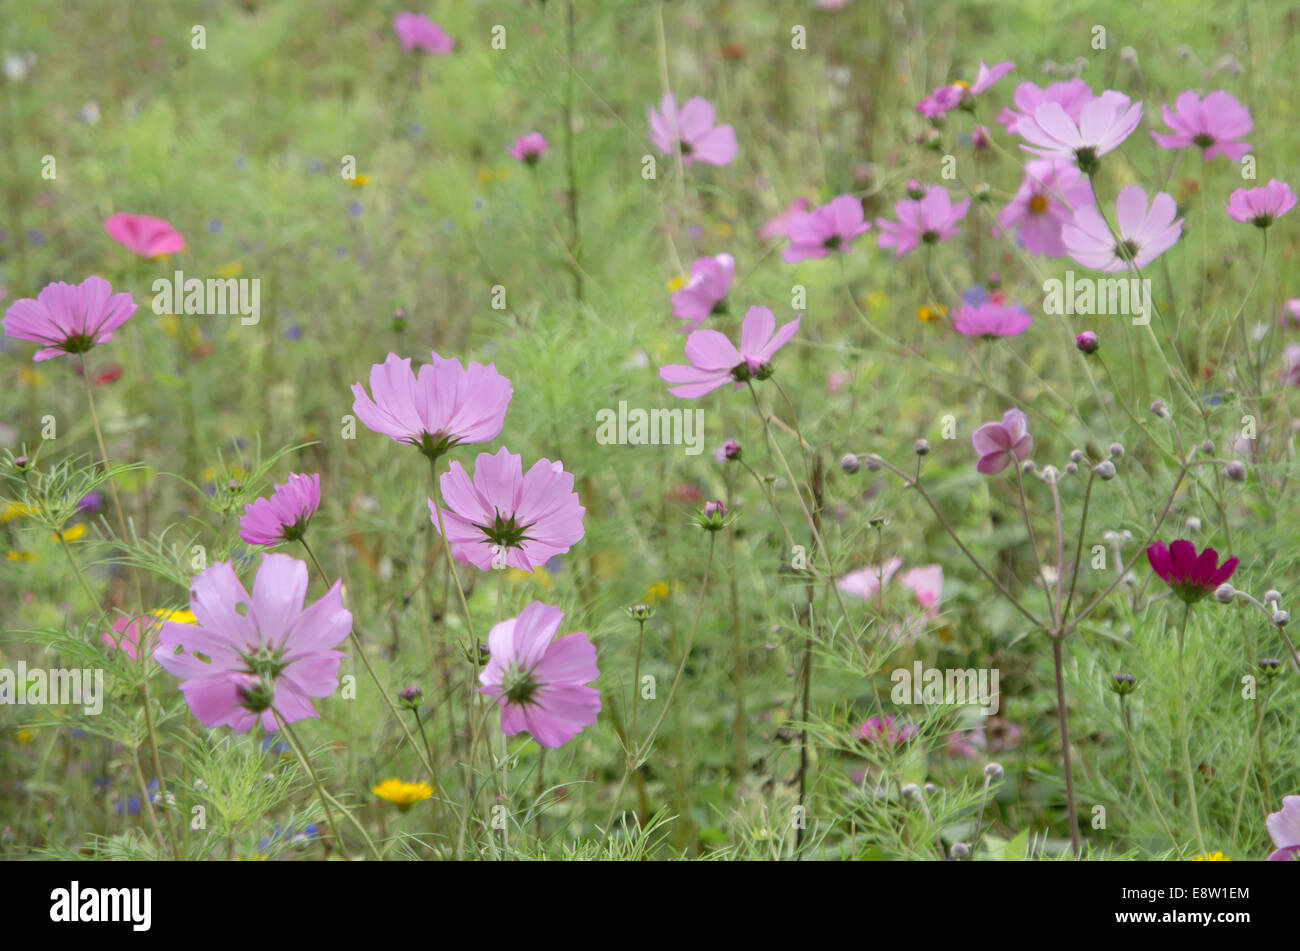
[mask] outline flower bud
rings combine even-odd
[[[1238,460],[1233,460],[1224,466],[1224,474],[1230,481],[1239,482],[1245,481],[1246,475],[1246,468],[1244,464]]]
[[[1235,590],[1231,584],[1225,583],[1218,586],[1214,592],[1214,596],[1217,601],[1225,604],[1232,603],[1235,597]]]
[[[1123,458],[1125,454],[1125,450],[1123,445],[1117,442],[1110,445],[1108,451],[1110,455],[1113,459]]]
[[[643,622],[653,617],[655,613],[655,608],[651,605],[643,603],[628,605],[625,609],[627,613],[632,619]]]
[[[908,783],[901,788],[901,793],[903,797],[919,802],[922,798],[921,789],[916,783]]]
[[[1002,766],[995,762],[988,763],[983,771],[985,779],[990,782],[996,782],[1001,780],[1004,776],[1004,771]]]
[[[404,706],[412,710],[417,709],[422,701],[422,690],[417,686],[412,685],[405,688],[399,693],[399,698]]]
[[[740,444],[734,440],[729,440],[718,448],[716,455],[719,461],[732,461],[739,460],[742,455],[742,450]]]
[[[1289,613],[1282,610],[1275,610],[1272,619],[1273,623],[1280,628],[1286,626],[1289,622]]]
[[[960,842],[954,842],[950,848],[950,857],[954,860],[962,860],[968,858],[970,851],[970,847],[966,843]]]
[[[1069,462],[1064,467],[1064,471],[1066,475],[1075,475],[1078,471],[1078,466],[1073,462]]]
[[[883,460],[876,454],[868,454],[861,460],[868,471],[876,472],[883,467]]]
[[[1059,482],[1059,470],[1054,466],[1048,465],[1041,471],[1041,477],[1045,483],[1050,485]]]
[[[14,458],[12,463],[14,468],[20,471],[25,470],[30,463],[29,457],[25,455],[21,455]]]
[[[727,526],[734,519],[734,515],[728,512],[727,508],[721,500],[712,500],[705,503],[701,511],[696,516],[697,524],[707,531],[715,532]]]
[[[1026,475],[1032,475],[1036,470],[1036,465],[1033,460],[1025,460],[1021,465],[1021,472]]]
[[[1162,400],[1157,399],[1149,405],[1149,412],[1158,417],[1164,418],[1168,418],[1168,412],[1166,403]]]
[[[856,454],[845,454],[840,461],[840,467],[842,471],[848,474],[853,474],[860,470],[861,462]]]
[[[1096,352],[1099,348],[1099,340],[1095,332],[1089,331],[1084,331],[1076,336],[1076,346],[1079,351],[1085,354],[1091,354]]]
[[[1280,602],[1282,594],[1274,589],[1270,589],[1264,593],[1263,599],[1266,604],[1270,604]]]
[[[1075,449],[1071,451],[1069,458],[1071,462],[1077,463],[1083,463],[1086,459],[1086,454],[1081,450]]]
[[[1270,681],[1282,672],[1283,666],[1281,661],[1276,658],[1261,658],[1258,663],[1259,668],[1266,678]]]
[[[1114,478],[1116,474],[1116,469],[1113,462],[1108,459],[1096,465],[1092,470],[1098,478],[1104,481],[1108,481]]]
[[[1189,533],[1195,533],[1200,531],[1202,527],[1202,524],[1199,518],[1194,516],[1189,516],[1184,523],[1185,530]]]
[[[931,451],[931,447],[927,439],[919,439],[914,443],[913,450],[918,455],[926,455]]]
[[[1136,678],[1132,674],[1123,672],[1112,675],[1110,682],[1110,687],[1117,694],[1121,696],[1128,696],[1136,690],[1137,684]]]

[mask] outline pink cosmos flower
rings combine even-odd
[[[1267,816],[1264,823],[1277,849],[1268,856],[1268,861],[1300,860],[1300,796],[1296,795],[1283,796],[1282,809]]]
[[[144,651],[151,654],[154,636],[163,622],[172,621],[183,624],[193,624],[196,618],[188,611],[166,611],[158,610],[149,615],[124,616],[117,619],[112,625],[110,631],[101,632],[101,641],[111,649],[119,649],[132,660],[136,660],[140,657],[141,637],[144,637]]]
[[[1292,344],[1285,347],[1282,355],[1283,363],[1283,370],[1282,379],[1285,384],[1296,386],[1300,386],[1300,345]]]
[[[564,615],[559,608],[535,600],[514,617],[492,626],[487,640],[491,658],[479,676],[480,692],[495,698],[499,704],[502,732],[509,736],[526,730],[540,746],[554,748],[561,746],[596,721],[601,706],[599,690],[587,685],[598,678],[597,651],[585,632],[576,632],[554,639]]]
[[[259,498],[247,505],[240,522],[240,537],[250,545],[273,545],[302,538],[309,522],[321,502],[319,474],[305,475],[290,473],[286,483],[275,486],[271,498]]]
[[[1153,131],[1152,136],[1161,147],[1168,149],[1186,148],[1194,145],[1201,149],[1202,160],[1209,160],[1219,155],[1224,155],[1237,162],[1252,148],[1250,144],[1236,140],[1253,129],[1253,121],[1250,111],[1229,93],[1222,91],[1211,92],[1203,101],[1193,90],[1187,90],[1177,97],[1173,112],[1166,104],[1162,106],[1162,119],[1173,132],[1168,134]]]
[[[1005,412],[1001,422],[985,423],[972,434],[972,445],[980,457],[976,470],[984,474],[997,474],[1014,462],[1022,462],[1028,458],[1033,446],[1033,437],[1027,433],[1027,416],[1017,408]]]
[[[1282,313],[1280,317],[1280,322],[1284,327],[1292,325],[1300,326],[1300,298],[1291,298],[1285,301]]]
[[[1061,256],[1067,253],[1061,237],[1062,227],[1071,221],[1076,209],[1095,205],[1091,186],[1076,166],[1069,162],[1057,160],[1032,160],[1025,164],[1025,175],[1014,197],[999,213],[999,226],[1004,229],[1019,228],[1018,236],[1022,245],[1032,253],[1048,256]]]
[[[1152,200],[1148,210],[1147,195],[1140,186],[1130,185],[1121,190],[1116,203],[1116,223],[1120,238],[1118,244],[1106,221],[1094,206],[1077,209],[1073,221],[1062,228],[1062,239],[1070,256],[1083,266],[1107,272],[1127,270],[1131,263],[1141,269],[1174,244],[1181,234],[1182,219],[1174,220],[1178,210],[1174,199],[1167,193],[1159,193]]]
[[[781,213],[769,220],[757,230],[757,235],[760,240],[770,240],[774,238],[784,238],[788,236],[788,229],[790,222],[801,215],[807,210],[809,203],[808,199],[800,196],[791,201]]]
[[[844,194],[810,212],[796,216],[789,221],[787,232],[791,242],[784,252],[784,260],[791,263],[810,258],[822,258],[835,251],[847,252],[853,240],[872,226],[865,221],[861,201],[852,195]]]
[[[7,308],[2,324],[5,335],[42,344],[32,359],[38,362],[69,354],[81,354],[112,339],[115,331],[138,310],[130,292],[112,293],[110,282],[93,275],[77,286],[55,281],[42,289],[36,299],[23,298],[15,301]]]
[[[1091,87],[1079,77],[1066,81],[1054,83],[1042,89],[1031,81],[1020,82],[1013,95],[1014,109],[1005,107],[996,119],[1009,133],[1017,134],[1019,122],[1031,117],[1038,105],[1047,102],[1054,102],[1060,105],[1070,119],[1077,124],[1081,116],[1083,106],[1094,98]]]
[[[967,336],[981,337],[985,339],[1014,336],[1023,332],[1032,324],[1032,319],[1023,306],[1016,304],[1007,306],[990,301],[977,307],[970,305],[963,306],[956,314],[953,326],[957,332]]]
[[[544,155],[547,149],[547,141],[541,133],[535,131],[526,134],[515,140],[512,146],[507,147],[508,153],[515,159],[534,166]]]
[[[1017,133],[1032,144],[1020,147],[1046,158],[1074,161],[1085,174],[1096,172],[1100,157],[1117,148],[1133,131],[1141,119],[1142,103],[1131,104],[1128,96],[1110,89],[1084,105],[1077,120],[1070,118],[1060,103],[1051,101],[1040,103],[1030,116],[1024,116],[1017,121]]]
[[[181,679],[180,688],[192,712],[207,728],[229,725],[238,733],[247,732],[258,719],[267,731],[278,730],[273,710],[287,723],[319,715],[310,699],[327,697],[337,689],[339,662],[345,655],[333,649],[352,631],[352,615],[343,607],[340,581],[336,581],[325,596],[303,609],[309,578],[306,564],[285,554],[264,553],[250,596],[228,562],[215,562],[192,580],[190,606],[198,625],[165,622],[153,657],[165,670]]]
[[[900,580],[901,584],[913,593],[920,605],[927,610],[929,617],[938,613],[934,606],[942,594],[943,580],[942,567],[937,563],[913,568],[906,572]]]
[[[771,373],[770,361],[777,351],[791,339],[800,326],[801,316],[777,329],[772,312],[767,307],[756,306],[749,309],[742,324],[741,341],[739,350],[723,333],[710,329],[695,330],[686,340],[685,353],[690,365],[668,365],[660,369],[660,377],[668,382],[682,385],[670,387],[669,392],[684,399],[702,396],[729,382],[734,382],[734,389],[739,389],[752,379],[766,379]]]
[[[431,458],[436,458],[456,445],[491,441],[500,432],[513,391],[510,380],[498,373],[494,364],[470,363],[466,370],[457,359],[445,359],[435,352],[431,356],[432,362],[421,367],[418,375],[412,372],[410,358],[400,359],[391,352],[383,364],[372,365],[370,376],[372,399],[359,382],[351,386],[354,396],[353,411],[366,427],[398,442],[415,446]]]
[[[915,110],[919,113],[930,118],[938,117],[958,106],[969,107],[975,97],[989,88],[1015,67],[1015,63],[1007,61],[999,62],[991,68],[982,60],[979,65],[976,78],[973,83],[958,81],[934,90],[916,105]]]
[[[109,237],[137,255],[147,258],[155,258],[184,250],[186,246],[185,238],[165,219],[144,215],[117,213],[104,220],[104,228]]]
[[[673,316],[687,322],[678,332],[689,333],[697,329],[707,317],[725,311],[725,300],[733,279],[735,270],[734,258],[729,254],[724,253],[713,257],[696,258],[691,267],[691,277],[687,283],[672,295]]]
[[[725,166],[735,158],[737,147],[734,129],[729,125],[715,125],[715,109],[711,103],[700,97],[692,97],[678,110],[673,93],[664,96],[658,111],[652,106],[647,110],[651,132],[650,138],[654,145],[667,155],[675,154],[680,150],[684,164],[688,166],[696,161],[717,166]]]
[[[437,24],[423,14],[411,12],[401,12],[394,17],[393,28],[401,46],[406,50],[418,50],[439,56],[449,54],[455,46],[455,41]]]
[[[1249,189],[1235,189],[1225,207],[1230,217],[1239,222],[1253,224],[1260,228],[1267,228],[1276,220],[1295,206],[1297,199],[1287,183],[1272,178],[1267,185]]]
[[[927,188],[921,199],[902,199],[894,205],[898,222],[883,218],[875,219],[880,232],[878,243],[881,248],[894,247],[896,256],[900,256],[918,247],[921,243],[934,244],[954,237],[959,230],[955,225],[966,216],[970,203],[969,196],[954,206],[946,189],[941,186],[934,185]]]
[[[869,602],[877,598],[883,585],[887,585],[903,562],[900,558],[892,558],[878,566],[867,566],[849,573],[837,580],[837,587],[845,593]]]
[[[873,744],[896,746],[901,744],[917,735],[918,731],[914,724],[906,723],[891,714],[882,716],[874,716],[865,721],[855,732],[855,738]]]
[[[565,471],[561,463],[542,458],[524,474],[521,457],[503,447],[494,455],[478,454],[472,481],[458,461],[453,461],[439,480],[446,507],[442,514],[448,540],[481,570],[510,567],[528,571],[567,551],[584,536],[583,518],[585,511],[573,489],[575,476]],[[429,500],[430,517],[437,531],[438,521],[434,501]]]
[[[1168,584],[1175,595],[1189,604],[1200,600],[1231,577],[1239,560],[1234,556],[1219,566],[1217,550],[1208,547],[1198,555],[1194,544],[1190,541],[1181,539],[1173,542],[1167,547],[1163,541],[1157,541],[1146,549],[1148,560],[1155,573]]]

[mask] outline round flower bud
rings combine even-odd
[[[1108,481],[1114,478],[1116,474],[1116,469],[1113,463],[1109,459],[1103,461],[1095,466],[1093,470],[1097,477],[1104,481]]]
[[[1059,471],[1055,466],[1049,465],[1041,471],[1041,478],[1048,484],[1056,484],[1059,480]]]
[[[1079,351],[1085,354],[1091,354],[1096,352],[1099,348],[1099,340],[1095,332],[1089,331],[1084,331],[1076,336],[1076,346]]]
[[[1073,463],[1083,463],[1086,459],[1085,453],[1079,449],[1075,449],[1071,451],[1069,458]]]
[[[1230,481],[1239,482],[1243,482],[1246,477],[1246,468],[1244,464],[1236,459],[1224,466],[1224,474]]]
[[[938,790],[937,785],[932,782],[928,782],[924,784],[923,789],[926,795],[933,796]]]
[[[930,443],[925,439],[917,439],[913,447],[915,453],[918,455],[927,455],[931,450]]]
[[[1110,456],[1114,459],[1123,458],[1125,451],[1124,446],[1117,442],[1111,444],[1108,449]]]
[[[625,608],[627,613],[632,619],[643,622],[653,617],[655,613],[655,609],[652,605],[641,603],[630,605]]]
[[[1289,622],[1289,613],[1282,610],[1275,610],[1272,619],[1273,623],[1280,628],[1281,627],[1285,627]]]
[[[954,860],[962,860],[968,858],[970,851],[970,847],[966,843],[960,842],[954,842],[950,848],[950,857]]]
[[[860,470],[861,462],[856,454],[845,454],[840,461],[840,467],[842,471],[848,474],[853,474]]]
[[[996,782],[1001,780],[1004,776],[1004,771],[1002,766],[995,762],[988,763],[983,771],[985,779],[991,782]]]
[[[1199,518],[1194,516],[1189,516],[1184,523],[1184,527],[1187,532],[1192,533],[1198,532],[1202,529],[1202,524]]]
[[[25,470],[30,463],[29,457],[25,455],[21,455],[14,458],[12,463],[14,468],[20,471]]]
[[[1259,660],[1258,665],[1261,671],[1268,680],[1271,680],[1282,672],[1282,662],[1276,658],[1263,658]]]
[[[862,460],[865,467],[868,471],[877,471],[882,468],[883,462],[881,458],[875,454],[867,454]]]
[[[1070,475],[1075,475],[1078,471],[1078,466],[1073,462],[1069,462],[1064,467],[1065,474]]]
[[[1200,445],[1201,451],[1208,455],[1213,455],[1216,447],[1214,441],[1206,438]]]
[[[1136,678],[1131,674],[1122,672],[1112,675],[1110,682],[1111,689],[1117,694],[1121,696],[1128,696],[1136,690],[1137,684]]]
[[[901,793],[903,797],[917,801],[921,801],[921,789],[916,783],[910,783],[902,786]]]
[[[1231,584],[1225,583],[1217,587],[1213,595],[1217,601],[1225,604],[1232,603],[1235,597],[1235,590]]]
[[[1149,411],[1155,416],[1163,418],[1167,418],[1168,414],[1167,406],[1163,400],[1156,399],[1149,406]]]
[[[1036,465],[1033,460],[1025,460],[1021,465],[1021,470],[1024,475],[1032,475],[1036,470]]]
[[[1270,589],[1264,593],[1263,599],[1265,603],[1275,603],[1281,601],[1281,594],[1274,589]]]
[[[417,686],[411,685],[399,692],[399,698],[404,706],[413,710],[419,707],[422,700],[422,690]]]

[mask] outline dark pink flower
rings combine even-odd
[[[1230,217],[1241,223],[1250,223],[1260,228],[1267,228],[1276,220],[1295,206],[1297,199],[1287,183],[1272,178],[1267,185],[1249,189],[1235,189],[1225,207]]]
[[[967,336],[981,337],[988,339],[1018,335],[1026,330],[1032,324],[1032,318],[1020,304],[1004,305],[990,301],[977,307],[970,305],[963,306],[956,314],[953,326],[957,332]]]
[[[1162,119],[1173,132],[1166,134],[1153,131],[1152,136],[1161,147],[1168,149],[1199,147],[1203,160],[1209,160],[1219,155],[1224,155],[1237,162],[1252,148],[1250,144],[1236,140],[1253,129],[1253,121],[1250,111],[1229,93],[1222,91],[1211,92],[1203,101],[1193,90],[1187,90],[1178,96],[1172,111],[1167,104],[1162,105]]]
[[[35,342],[42,345],[32,358],[37,362],[68,354],[80,354],[112,339],[115,331],[138,310],[130,292],[113,293],[110,283],[95,275],[77,285],[55,282],[43,288],[36,299],[23,298],[15,301],[7,308],[2,324],[6,336]]]
[[[729,125],[715,125],[715,110],[711,103],[700,97],[693,97],[687,100],[679,111],[673,93],[664,96],[658,111],[652,105],[648,111],[651,132],[650,137],[654,145],[667,155],[675,154],[680,150],[684,164],[688,166],[696,161],[724,167],[735,158],[737,147],[734,129]]]
[[[997,118],[1009,133],[1017,134],[1019,121],[1032,116],[1037,106],[1045,102],[1054,102],[1060,105],[1070,119],[1076,123],[1080,118],[1083,106],[1094,98],[1091,88],[1081,79],[1076,78],[1066,81],[1054,83],[1043,89],[1029,81],[1019,83],[1013,95],[1014,108],[1004,108]]]
[[[596,650],[584,631],[555,638],[564,615],[560,609],[536,600],[523,609],[518,616],[493,625],[488,637],[490,659],[480,675],[481,692],[498,700],[502,733],[512,735],[526,730],[541,747],[558,748],[595,722],[601,707],[599,690],[587,685],[599,676]]]
[[[290,473],[286,483],[275,486],[271,498],[259,498],[247,505],[240,522],[239,536],[250,545],[274,545],[303,538],[309,521],[321,502],[319,474],[305,475]]]
[[[544,155],[547,149],[547,141],[541,133],[535,131],[526,134],[515,140],[514,144],[507,147],[508,153],[515,159],[534,166]]]
[[[1095,205],[1091,185],[1074,164],[1060,160],[1032,160],[1025,164],[1025,175],[1014,197],[1000,212],[998,220],[1000,227],[1007,230],[1017,228],[1021,244],[1032,253],[1048,256],[1061,256],[1067,253],[1061,237],[1062,228],[1073,219],[1075,210]]]
[[[1200,600],[1231,577],[1239,561],[1235,556],[1218,566],[1218,551],[1208,547],[1198,555],[1193,542],[1179,539],[1167,546],[1162,542],[1157,542],[1149,546],[1146,551],[1149,563],[1158,576],[1169,585],[1174,594],[1189,604]]]
[[[136,254],[149,259],[183,251],[186,245],[185,239],[165,219],[144,215],[117,213],[105,220],[104,229],[111,238]]]
[[[970,205],[969,196],[954,206],[946,189],[936,184],[927,188],[921,199],[902,199],[894,205],[898,222],[878,217],[875,223],[880,232],[878,243],[881,248],[894,247],[896,256],[901,256],[923,243],[933,244],[950,239],[958,233],[957,223],[965,217]]]
[[[1121,190],[1116,203],[1116,228],[1119,233],[1119,244],[1107,222],[1095,207],[1083,207],[1076,210],[1073,220],[1062,228],[1061,236],[1069,255],[1081,265],[1106,272],[1128,270],[1131,263],[1141,269],[1174,244],[1180,238],[1183,219],[1176,219],[1177,205],[1168,193],[1159,193],[1152,199],[1148,210],[1147,195],[1140,186],[1130,185]]]
[[[734,258],[729,254],[724,253],[713,257],[698,258],[692,263],[691,276],[687,283],[672,295],[673,316],[687,322],[678,332],[689,333],[697,329],[710,316],[723,312],[735,271]]]
[[[685,345],[685,353],[690,365],[669,365],[661,368],[660,375],[665,381],[679,385],[669,388],[669,392],[684,399],[702,396],[729,382],[734,382],[734,389],[738,389],[752,379],[764,379],[771,374],[770,362],[775,353],[790,340],[799,327],[801,316],[776,330],[774,316],[767,307],[756,306],[749,309],[743,321],[739,349],[722,333],[709,329],[697,330],[689,336]]]
[[[787,231],[791,244],[784,250],[784,260],[791,263],[810,258],[822,258],[835,251],[847,252],[855,238],[872,227],[866,222],[861,201],[852,195],[845,194],[810,212],[796,216],[789,221]]]
[[[980,457],[976,469],[983,474],[996,474],[1014,462],[1022,462],[1027,459],[1033,447],[1033,439],[1027,432],[1027,416],[1017,408],[1005,412],[1001,422],[985,423],[972,434],[972,445]]]
[[[401,46],[406,50],[418,50],[439,56],[449,54],[455,46],[455,41],[437,24],[423,14],[411,12],[401,12],[394,17],[393,28]]]
[[[865,721],[855,732],[855,738],[871,744],[898,746],[917,735],[918,731],[915,725],[903,722],[891,714],[880,716],[874,716]]]

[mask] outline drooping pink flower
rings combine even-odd
[[[905,722],[891,714],[882,716],[874,716],[865,721],[855,732],[855,738],[871,744],[897,746],[918,735],[917,727],[913,724]]]
[[[1162,104],[1162,118],[1172,131],[1168,133],[1152,132],[1152,136],[1161,147],[1171,149],[1199,147],[1203,160],[1210,160],[1220,154],[1238,162],[1253,146],[1238,139],[1252,130],[1253,122],[1250,111],[1229,93],[1222,91],[1211,92],[1203,101],[1194,90],[1187,90],[1177,97],[1174,111],[1166,104]]]
[[[259,498],[247,505],[240,522],[239,536],[250,545],[273,545],[302,538],[312,516],[319,506],[321,499],[319,474],[305,475],[290,473],[287,483],[276,485],[271,498]]]
[[[950,239],[958,233],[957,223],[965,217],[970,205],[969,196],[954,206],[946,189],[941,186],[934,185],[927,188],[921,199],[902,199],[894,205],[898,222],[878,217],[875,223],[880,232],[878,243],[881,248],[894,247],[896,256],[901,256],[923,244],[934,244]]]
[[[1032,144],[1020,147],[1046,158],[1074,161],[1085,174],[1095,173],[1101,157],[1118,147],[1133,131],[1141,119],[1142,103],[1131,104],[1129,97],[1116,91],[1108,90],[1084,105],[1077,120],[1071,118],[1059,102],[1047,101],[1037,105],[1032,113],[1017,120],[1017,133]]]
[[[1027,429],[1027,418],[1023,411],[1012,409],[1005,412],[1001,422],[987,423],[976,429],[972,436],[973,447],[980,457],[977,466],[979,472],[985,474],[997,474],[1014,462],[1022,462],[1028,458],[1033,446],[1033,440]]]
[[[836,581],[837,587],[845,593],[868,602],[875,600],[883,586],[888,584],[902,563],[901,558],[892,558],[877,566],[867,566],[848,573]]]
[[[1014,197],[1001,211],[998,219],[1000,227],[1007,230],[1017,228],[1021,244],[1032,253],[1048,256],[1061,256],[1067,253],[1061,237],[1062,227],[1072,220],[1075,210],[1095,205],[1091,186],[1074,164],[1059,160],[1032,160],[1025,164],[1025,175]]]
[[[1266,816],[1265,824],[1276,848],[1268,857],[1269,861],[1291,861],[1300,860],[1300,795],[1289,795],[1283,797],[1281,810]]]
[[[263,553],[250,596],[229,562],[215,562],[192,580],[190,606],[198,625],[165,622],[153,657],[165,670],[181,679],[180,688],[193,714],[208,728],[229,725],[238,733],[247,732],[258,720],[267,731],[278,730],[274,710],[286,724],[318,715],[311,699],[327,697],[337,689],[339,662],[345,655],[333,649],[351,633],[352,615],[343,607],[340,580],[320,599],[304,608],[308,582],[307,564],[286,554]]]
[[[1086,82],[1076,77],[1067,81],[1054,83],[1042,88],[1030,81],[1020,82],[1013,95],[1014,108],[1004,108],[997,117],[997,121],[1003,125],[1009,133],[1017,134],[1019,122],[1032,116],[1038,105],[1047,102],[1057,102],[1073,122],[1078,123],[1084,105],[1094,98],[1092,90]]]
[[[106,219],[103,226],[108,236],[137,255],[147,258],[154,258],[182,251],[187,246],[184,237],[165,219],[150,216],[125,213],[116,213]]]
[[[445,359],[435,352],[431,356],[432,362],[421,367],[417,375],[411,369],[411,360],[390,353],[384,363],[372,366],[370,376],[372,399],[360,382],[351,386],[354,396],[353,411],[366,427],[398,442],[415,446],[431,458],[436,458],[458,444],[488,442],[499,435],[513,391],[510,380],[498,373],[494,364],[483,365],[473,361],[465,369],[457,359]]]
[[[1239,560],[1234,556],[1219,566],[1217,550],[1208,547],[1198,555],[1194,544],[1190,541],[1181,539],[1173,542],[1167,547],[1163,541],[1157,541],[1146,549],[1148,560],[1155,573],[1168,584],[1175,595],[1189,604],[1200,600],[1231,577]]]
[[[664,154],[673,155],[680,151],[684,165],[688,166],[696,161],[717,166],[726,166],[736,157],[737,145],[733,127],[729,125],[715,125],[715,109],[710,102],[700,97],[692,97],[685,102],[679,112],[674,95],[668,92],[661,101],[659,110],[649,106],[650,139]]]
[[[835,251],[848,252],[853,240],[872,226],[866,222],[861,201],[852,195],[844,194],[810,212],[793,217],[788,224],[787,233],[791,242],[783,254],[784,260],[791,263],[810,258],[822,258]]]
[[[673,316],[687,322],[678,332],[689,333],[699,328],[705,318],[725,311],[725,301],[735,273],[735,260],[730,254],[723,253],[716,256],[698,258],[691,265],[691,276],[687,283],[672,295]]]
[[[558,608],[535,600],[514,617],[495,624],[488,635],[489,661],[479,675],[480,691],[498,700],[502,733],[509,736],[526,730],[541,747],[554,748],[561,746],[596,721],[601,706],[599,690],[587,685],[598,678],[597,651],[585,632],[575,632],[555,639],[564,615]]]
[[[534,131],[526,134],[516,139],[513,145],[507,147],[507,151],[512,157],[529,165],[535,165],[544,155],[547,149],[547,141],[541,133]]]
[[[573,489],[575,476],[565,471],[561,463],[542,458],[524,474],[521,457],[502,447],[494,456],[483,452],[477,456],[472,480],[458,461],[453,461],[439,480],[445,505],[442,515],[448,539],[480,570],[509,567],[528,571],[567,551],[584,536],[583,518],[585,511]],[[438,519],[434,501],[429,501],[430,517],[437,531]]]
[[[64,355],[85,353],[97,345],[112,340],[115,330],[123,325],[138,309],[129,291],[113,294],[110,282],[93,275],[76,286],[61,282],[51,283],[40,291],[36,299],[25,298],[14,301],[6,310],[2,323],[5,336],[41,343],[33,359],[38,362]]]
[[[423,14],[411,12],[400,12],[394,17],[393,24],[394,31],[403,50],[417,50],[434,55],[441,56],[450,53],[455,46],[455,42],[439,25]]]
[[[1174,220],[1178,210],[1174,199],[1167,193],[1159,193],[1151,201],[1149,210],[1145,191],[1139,186],[1130,185],[1121,190],[1116,203],[1116,226],[1120,236],[1118,244],[1108,224],[1094,206],[1077,209],[1072,221],[1062,228],[1062,239],[1070,256],[1083,266],[1107,272],[1127,270],[1131,263],[1141,269],[1174,244],[1181,234],[1182,219]]]
[[[1287,183],[1272,178],[1267,185],[1248,189],[1235,189],[1225,207],[1229,216],[1238,222],[1253,224],[1261,229],[1266,228],[1296,205],[1297,199]]]
[[[1018,335],[1026,330],[1032,323],[1032,319],[1023,306],[1018,304],[1004,305],[990,301],[979,306],[965,305],[956,314],[953,325],[955,330],[963,335],[991,339]]]
[[[803,197],[797,197],[790,202],[784,210],[761,226],[757,231],[757,235],[760,240],[768,240],[788,237],[788,228],[791,221],[803,214],[807,210],[809,203],[808,199]]]
[[[978,67],[976,79],[970,83],[959,81],[935,89],[918,103],[914,109],[919,113],[930,118],[938,117],[959,106],[968,107],[973,103],[974,97],[985,91],[1015,67],[1015,63],[1007,61],[1000,62],[990,67],[982,60]]]
[[[668,365],[660,369],[660,377],[668,382],[681,385],[670,387],[669,392],[684,399],[702,396],[729,382],[734,382],[734,389],[738,389],[753,379],[766,379],[771,373],[770,361],[777,351],[791,339],[799,327],[801,316],[776,330],[774,316],[767,307],[756,306],[749,309],[742,324],[741,341],[739,350],[723,333],[710,329],[695,330],[686,340],[685,353],[690,364]]]

